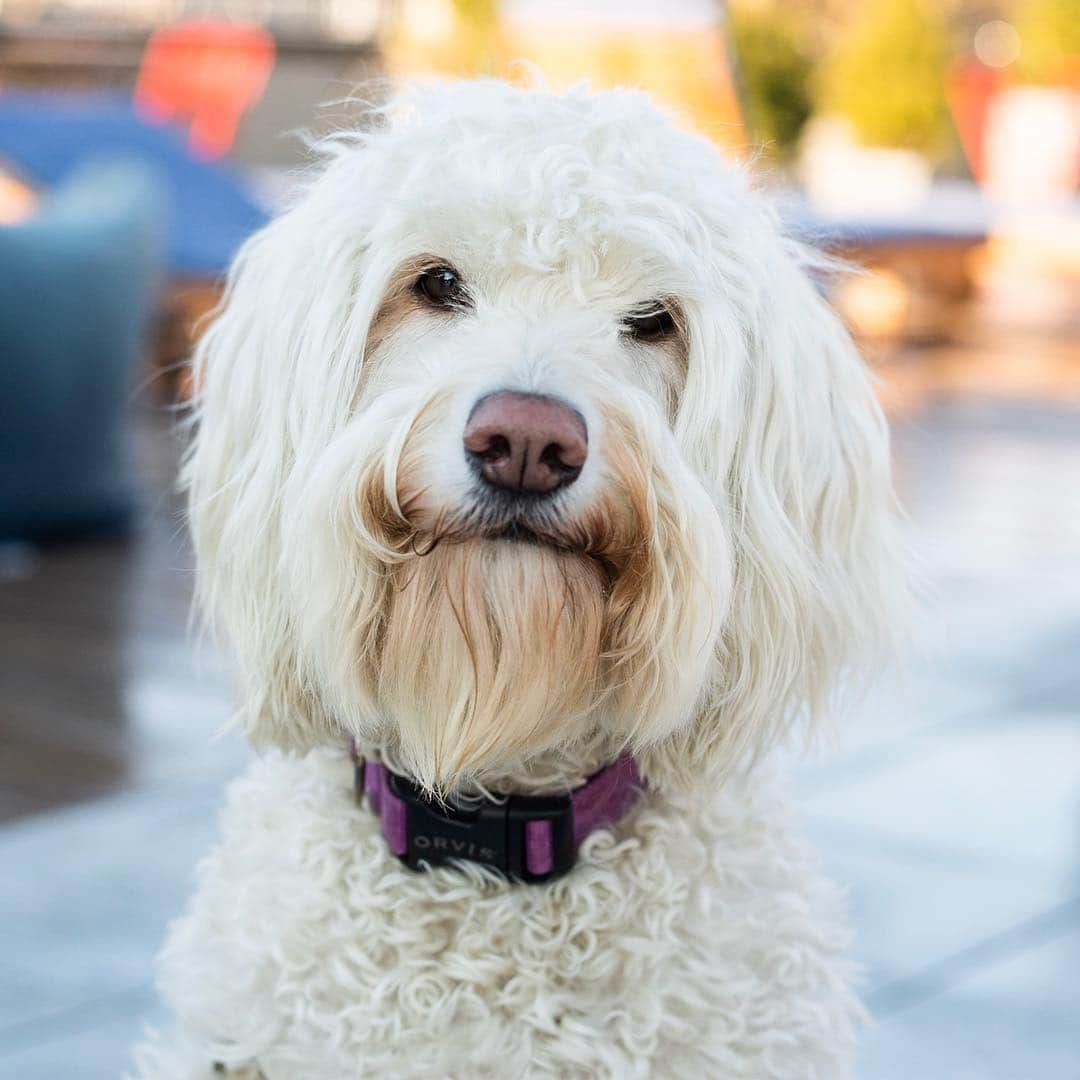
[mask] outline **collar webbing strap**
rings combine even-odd
[[[412,782],[375,761],[366,761],[354,752],[357,798],[365,797],[381,821],[383,834],[391,851],[414,870],[460,858],[481,863],[528,882],[544,882],[565,874],[574,864],[578,847],[589,834],[622,818],[636,802],[643,785],[634,759],[627,754],[602,770],[573,792],[557,795],[513,795],[460,809],[438,804]]]

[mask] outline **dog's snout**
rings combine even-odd
[[[502,391],[483,397],[475,406],[465,427],[464,446],[467,455],[487,482],[496,487],[522,494],[546,494],[571,484],[579,475],[587,457],[588,441],[586,423],[578,412],[559,400],[542,395]]]

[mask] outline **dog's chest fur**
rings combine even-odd
[[[789,833],[785,812],[770,790],[741,784],[711,801],[669,801],[650,793],[613,834],[604,829],[586,841],[576,870],[553,886],[509,886],[450,868],[415,874],[389,854],[372,812],[354,802],[351,765],[342,751],[322,750],[302,758],[273,756],[254,765],[230,791],[220,846],[203,867],[192,910],[173,929],[163,960],[163,988],[206,1062],[255,1060],[269,1080],[342,1080],[353,1077],[828,1077],[845,1075],[858,1009],[848,991],[842,934],[831,887],[818,876],[804,847]],[[145,1076],[204,1075],[150,1065]]]

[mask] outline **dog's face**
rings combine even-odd
[[[482,82],[426,90],[389,110],[384,128],[337,144],[327,168],[296,207],[254,238],[237,263],[224,311],[201,345],[202,413],[189,471],[203,601],[230,631],[246,676],[245,720],[255,736],[295,744],[352,734],[435,788],[509,774],[545,752],[611,754],[630,745],[657,780],[706,774],[767,743],[802,706],[816,707],[857,646],[875,642],[891,621],[896,593],[885,430],[857,356],[763,204],[705,142],[678,132],[637,95],[553,95]]]

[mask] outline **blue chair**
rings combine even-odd
[[[121,159],[87,160],[41,200],[35,217],[0,232],[0,540],[122,532],[129,526],[136,504],[131,457],[127,442],[125,417],[147,325],[163,278],[164,200],[159,179],[142,163]]]
[[[117,95],[74,95],[59,93],[35,93],[6,90],[0,96],[0,156],[14,164],[20,174],[45,188],[60,187],[88,158],[101,156],[135,158],[156,169],[167,204],[166,248],[169,271],[179,277],[214,278],[223,275],[237,249],[250,234],[266,222],[266,212],[252,199],[240,175],[224,163],[209,163],[193,159],[181,130],[145,122],[135,112],[130,101]]]

